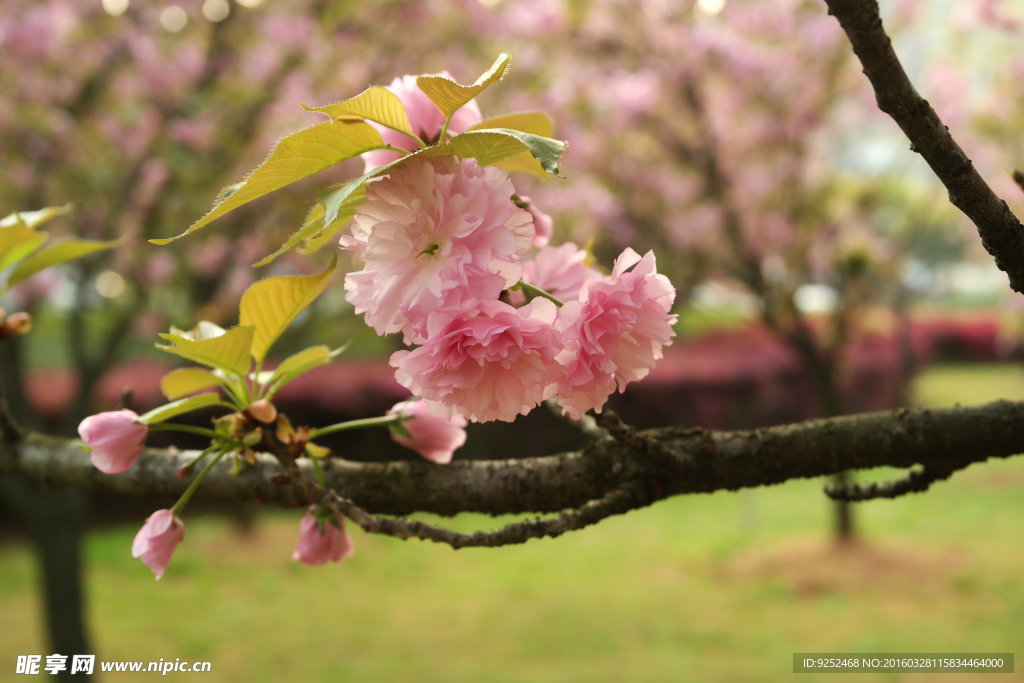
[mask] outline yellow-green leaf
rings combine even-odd
[[[295,233],[275,252],[265,257],[254,265],[258,267],[269,264],[279,256],[293,248],[301,242],[306,241],[306,247],[301,253],[311,253],[324,244],[346,226],[353,216],[357,207],[365,202],[365,186],[356,190],[344,201],[339,206],[337,217],[328,226],[324,225],[325,208],[323,203],[318,203],[311,208],[302,227]],[[309,246],[315,239],[317,243],[316,248],[309,250]]]
[[[325,228],[321,225],[321,230],[306,241],[298,250],[300,254],[307,255],[314,253],[324,246],[337,243],[337,236],[351,221],[354,217],[356,208],[366,200],[363,196],[358,202],[348,206],[343,205],[338,216],[330,225]]]
[[[515,130],[545,137],[552,137],[554,129],[552,119],[546,114],[542,112],[522,112],[496,116],[484,120],[468,129],[468,131],[502,128]]]
[[[181,337],[193,341],[198,341],[218,337],[224,334],[227,330],[212,322],[203,320],[199,322],[193,329],[186,331],[181,330],[172,325],[170,329],[170,334]]]
[[[29,277],[46,268],[80,258],[101,251],[115,248],[123,242],[123,238],[107,241],[77,240],[68,240],[48,247],[34,254],[21,263],[11,274],[8,283],[12,285]]]
[[[333,120],[353,120],[366,119],[414,137],[414,134],[407,113],[400,99],[392,92],[381,86],[372,86],[356,97],[322,107],[313,108],[301,105],[305,110],[325,114]]]
[[[174,344],[169,346],[157,344],[157,348],[207,366],[216,368],[243,378],[248,372],[251,364],[250,351],[252,347],[255,330],[252,326],[239,325],[218,336],[210,338],[190,339],[180,334],[163,333],[158,336]]]
[[[11,227],[22,223],[26,227],[33,230],[44,223],[54,218],[70,213],[73,208],[73,204],[69,203],[62,206],[56,207],[48,207],[34,211],[21,212],[13,213],[0,220],[0,228]]]
[[[182,399],[166,404],[146,413],[138,418],[141,423],[152,424],[165,421],[175,416],[220,403],[220,399],[217,393],[208,393]]]
[[[435,145],[418,150],[403,157],[373,169],[361,176],[335,189],[325,196],[322,201],[325,210],[324,217],[325,227],[337,220],[350,197],[356,196],[365,181],[405,164],[414,157],[423,157],[446,156],[453,154],[451,145],[446,143]]]
[[[22,223],[17,223],[9,227],[0,228],[0,273],[4,270],[25,258],[39,247],[47,239],[47,234],[35,232]]]
[[[189,367],[173,370],[161,379],[160,386],[162,393],[170,400],[175,400],[208,388],[220,386],[226,383],[224,379],[202,368]]]
[[[223,198],[212,210],[176,238],[149,240],[157,244],[165,244],[197,230],[234,209],[268,193],[309,176],[330,166],[368,151],[382,149],[384,145],[377,130],[364,121],[328,121],[297,132],[282,139],[262,165],[250,174],[248,178],[229,193],[225,192]]]
[[[545,172],[558,176],[558,166],[560,154],[568,146],[566,142],[510,129],[487,129],[468,132],[452,137],[450,143],[453,153],[461,157],[472,157],[477,159],[481,165],[493,165],[499,162],[517,157],[525,152],[533,156]]]
[[[336,354],[331,352],[327,346],[318,346],[305,349],[285,359],[275,370],[268,383],[272,386],[271,393],[275,392],[292,380],[310,370],[321,365],[328,363]]]
[[[254,284],[243,294],[240,306],[240,325],[253,327],[255,331],[250,352],[257,362],[261,362],[272,344],[302,310],[306,308],[322,291],[337,265],[337,252],[330,265],[323,273],[311,276],[283,276],[265,279]]]
[[[471,86],[464,86],[457,83],[453,80],[439,75],[422,75],[417,78],[417,84],[419,88],[441,111],[447,118],[493,83],[503,78],[508,68],[511,56],[507,53],[502,53],[489,70],[485,73]]]
[[[540,112],[522,112],[491,117],[468,129],[470,131],[502,128],[511,129],[544,137],[552,137],[554,129],[552,120],[547,114]],[[497,162],[493,165],[510,173],[520,171],[529,172],[543,179],[548,175],[537,159],[529,152],[522,152],[516,156]]]

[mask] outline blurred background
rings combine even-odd
[[[128,385],[139,413],[160,402],[158,380],[174,362],[153,348],[156,332],[205,320],[233,325],[241,292],[262,276],[321,270],[329,254],[289,255],[260,270],[251,266],[296,231],[319,189],[362,173],[357,159],[234,211],[194,236],[159,248],[146,240],[177,234],[208,210],[220,189],[245,177],[282,136],[320,120],[299,108],[336,102],[401,75],[447,70],[462,83],[473,82],[503,49],[513,53],[510,75],[478,98],[484,117],[512,111],[546,110],[568,147],[560,179],[513,178],[519,191],[555,220],[554,242],[589,243],[605,267],[625,247],[654,252],[677,289],[678,338],[652,374],[614,399],[611,406],[636,426],[693,425],[732,430],[897,406],[945,406],[1024,397],[1024,304],[896,126],[881,113],[841,30],[818,0],[428,0],[418,2],[325,0],[1,0],[0,22],[0,214],[72,202],[75,211],[53,224],[60,235],[127,239],[117,250],[39,274],[11,290],[0,307],[33,314],[33,333],[0,344],[0,381],[21,423],[69,437],[86,414],[113,408]],[[189,508],[188,536],[160,584],[128,551],[146,515],[168,502],[44,488],[32,481],[0,477],[0,667],[13,667],[17,654],[96,653],[100,660],[211,660],[210,680],[761,681],[790,673],[792,652],[1008,652],[1022,643],[1024,572],[1019,530],[1024,464],[1009,461],[973,467],[924,495],[834,509],[815,480],[738,493],[673,499],[569,536],[498,550],[462,550],[354,534],[358,554],[341,565],[312,570],[287,560],[297,535],[298,512],[201,504]],[[994,189],[1020,215],[1024,198],[1010,173],[1024,164],[1024,63],[1017,51],[1024,5],[991,1],[902,0],[882,3],[886,25],[912,78]],[[282,392],[280,407],[297,423],[317,424],[378,415],[405,396],[385,362],[401,341],[378,338],[346,304],[339,278],[274,348],[281,357],[312,343],[353,346],[330,370],[307,375]],[[512,424],[473,425],[458,458],[516,458],[578,448],[583,437],[543,408]],[[352,460],[413,458],[382,431],[338,438],[334,452]],[[459,516],[461,529],[508,521]]]

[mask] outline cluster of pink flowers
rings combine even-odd
[[[666,277],[657,273],[653,252],[642,257],[628,247],[617,260],[610,276],[587,266],[587,253],[571,243],[550,247],[551,220],[532,206],[526,211],[514,201],[515,188],[505,171],[454,157],[414,158],[366,188],[366,202],[358,208],[350,235],[343,236],[340,244],[360,257],[365,267],[346,276],[347,299],[380,335],[402,332],[406,343],[417,347],[396,352],[391,359],[398,382],[426,401],[433,414],[449,417],[460,415],[474,421],[513,420],[547,399],[556,397],[563,411],[576,418],[591,408],[599,412],[613,390],[645,376],[671,342],[676,317],[670,313],[676,292]],[[421,95],[408,78],[396,80],[390,87],[404,102],[414,129],[432,132],[440,111],[419,101]],[[511,289],[521,282],[545,291],[561,303],[539,296],[532,298]]]

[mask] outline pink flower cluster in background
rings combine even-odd
[[[550,247],[551,220],[527,201],[530,211],[520,208],[513,199],[515,189],[505,170],[481,167],[474,159],[413,158],[367,188],[366,202],[357,209],[351,233],[341,238],[341,245],[361,258],[365,267],[346,276],[347,299],[380,335],[401,332],[414,349],[398,351],[391,358],[398,382],[426,401],[433,413],[449,418],[460,415],[473,421],[512,420],[549,398],[556,398],[565,412],[576,418],[589,409],[600,411],[611,392],[645,376],[671,342],[675,291],[666,277],[657,273],[653,252],[641,257],[628,247],[617,260],[610,277],[586,265],[587,253],[571,243]],[[434,131],[438,109],[425,105],[412,77],[395,80],[390,89],[404,102],[414,130]],[[522,281],[546,292],[560,303],[541,296],[508,291]],[[365,158],[368,166],[381,160]]]

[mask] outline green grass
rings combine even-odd
[[[311,570],[288,559],[297,531],[297,512],[266,512],[250,537],[219,518],[187,518],[187,536],[160,582],[128,552],[138,524],[91,533],[87,546],[89,614],[97,656],[105,660],[208,659],[214,668],[204,681],[590,681],[599,682],[773,681],[790,678],[792,652],[913,652],[1024,651],[1024,559],[1019,521],[1024,517],[1024,459],[976,465],[923,495],[859,505],[857,519],[864,543],[848,551],[835,550],[828,541],[830,508],[816,479],[742,492],[674,498],[559,539],[534,541],[518,547],[453,551],[447,547],[354,534],[357,554],[342,564]],[[41,635],[32,556],[24,543],[0,544],[0,667],[13,667],[16,654],[49,654]],[[920,379],[918,397],[924,404],[976,403],[1021,392],[1022,366],[935,368]],[[469,514],[454,521],[461,529],[504,522]],[[860,675],[857,680],[934,680],[920,675]],[[850,680],[850,676],[803,674],[800,681]],[[169,673],[168,680],[198,677]],[[951,675],[936,680],[975,680]]]

